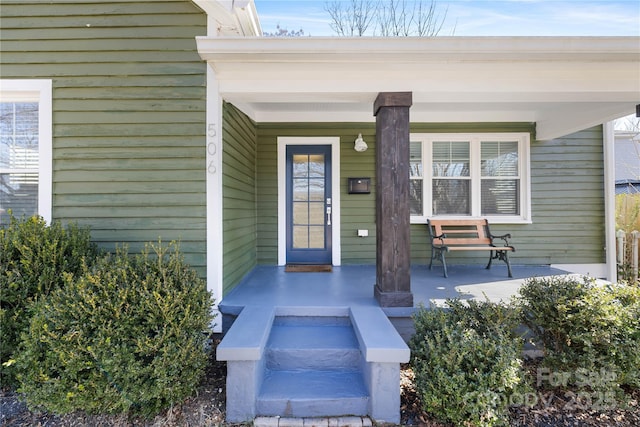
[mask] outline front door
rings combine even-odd
[[[286,233],[286,258],[287,264],[332,264],[332,259],[331,233],[332,225],[331,172],[331,145],[288,145],[286,149],[286,202],[287,216]]]

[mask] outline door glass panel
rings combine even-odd
[[[293,156],[293,178],[300,177],[308,177],[309,155],[295,154]]]
[[[293,226],[293,246],[296,248],[309,248],[308,230],[308,226]]]
[[[324,224],[324,217],[325,213],[324,207],[324,203],[310,203],[309,206],[309,224],[313,224],[320,225]]]
[[[324,226],[309,226],[309,248],[320,249],[324,248],[325,244],[324,243]]]
[[[293,161],[293,248],[298,249],[316,249],[325,247],[325,159],[324,154],[293,154]]]
[[[309,200],[314,201],[324,201],[325,192],[324,183],[324,178],[312,178],[308,180],[309,184]]]
[[[309,195],[308,182],[307,178],[293,178],[293,201],[308,201]]]
[[[309,204],[305,202],[293,202],[293,221],[294,225],[304,224],[304,225],[308,224],[309,214]]]
[[[309,164],[308,168],[310,177],[324,177],[325,174],[324,155],[320,154],[315,154],[313,155],[309,155]]]

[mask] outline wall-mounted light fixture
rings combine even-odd
[[[360,132],[357,138],[354,143],[354,150],[358,152],[362,152],[367,151],[368,147],[362,136]]]

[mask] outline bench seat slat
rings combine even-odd
[[[447,237],[443,239],[434,239],[433,245],[441,246],[444,241],[444,246],[453,245],[491,245],[491,239],[485,239],[457,238],[451,238]]]
[[[484,226],[486,219],[431,219],[435,226],[437,224],[442,224],[446,226],[464,226],[468,227],[475,226]]]
[[[445,245],[450,251],[461,250],[492,250],[513,251],[513,247],[506,247],[500,246],[494,247],[472,246],[451,246]]]

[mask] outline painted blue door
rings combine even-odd
[[[286,235],[287,247],[286,252],[287,264],[332,264],[331,229],[332,218],[331,183],[331,145],[288,145],[286,151],[286,198],[287,220]]]

